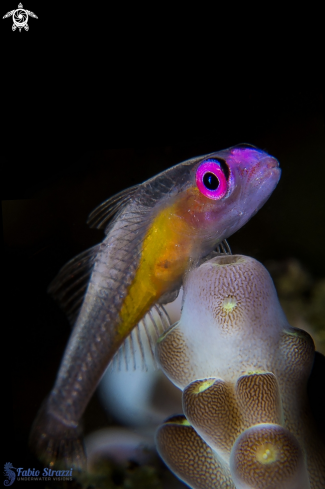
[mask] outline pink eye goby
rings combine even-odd
[[[221,199],[226,194],[228,189],[228,185],[226,177],[224,173],[218,160],[212,159],[208,159],[203,162],[198,168],[196,174],[196,183],[198,188],[203,195],[210,199],[217,200]]]

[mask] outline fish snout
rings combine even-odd
[[[271,169],[276,168],[280,169],[279,161],[276,158],[269,156],[262,161],[266,162],[264,163],[268,169]]]
[[[278,182],[280,178],[281,172],[280,166],[278,160],[272,156],[266,155],[266,156],[253,165],[250,169],[248,173],[248,179],[247,177],[248,183],[254,179],[258,179],[261,183],[261,181],[267,182],[269,178]]]

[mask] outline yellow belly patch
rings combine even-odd
[[[175,212],[175,205],[164,209],[157,215],[144,238],[139,266],[122,306],[120,313],[121,322],[118,331],[120,336],[126,337],[161,295],[170,289],[172,285],[178,281],[185,272],[192,247],[192,240],[189,231],[189,224]]]

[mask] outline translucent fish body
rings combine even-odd
[[[198,265],[225,239],[247,222],[266,201],[278,183],[280,172],[277,160],[266,153],[253,147],[239,146],[183,162],[141,184],[119,194],[100,205],[89,217],[89,225],[105,229],[105,237],[102,243],[83,253],[67,264],[50,287],[50,291],[67,313],[74,327],[62,361],[54,387],[35,421],[31,436],[31,443],[39,457],[48,463],[61,461],[63,465],[81,467],[85,466],[85,458],[78,432],[79,421],[102,375],[116,353],[124,349],[124,355],[132,354],[132,344],[136,339],[133,332],[141,320],[150,336],[158,337],[166,327],[164,314],[158,305],[171,301],[177,293],[187,272]],[[158,312],[158,324],[151,314],[154,307]]]

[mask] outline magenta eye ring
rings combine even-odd
[[[228,185],[226,177],[221,167],[220,163],[216,160],[212,159],[208,159],[201,163],[197,170],[196,175],[196,183],[199,190],[203,195],[210,199],[216,200],[220,199],[226,195],[228,189]]]

